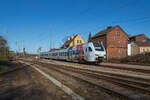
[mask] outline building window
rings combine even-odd
[[[149,50],[150,49],[147,49],[147,53]]]
[[[77,40],[77,43],[79,43],[79,40]]]
[[[116,32],[117,36],[120,36],[120,32],[118,32],[120,31]]]
[[[81,39],[80,42],[81,43],[82,43]]]
[[[120,49],[119,48],[118,53],[120,53]]]

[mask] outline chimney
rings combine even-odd
[[[67,40],[70,40],[70,37],[68,37]]]

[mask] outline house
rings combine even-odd
[[[129,37],[129,42],[142,42],[150,40],[145,34],[138,34],[140,35],[130,36]]]
[[[150,52],[150,40],[147,36],[143,34],[138,34],[140,35],[130,36],[129,36],[128,51],[128,55],[130,56],[135,55],[140,53],[149,52]]]
[[[127,50],[128,40],[128,36],[121,27],[117,25],[118,26],[111,27],[111,26],[106,28],[106,29],[99,32],[95,35],[92,37],[92,41],[101,42],[104,44],[106,50],[107,56],[107,60],[113,58],[119,58],[126,57],[127,55]]]
[[[144,42],[138,42],[137,44],[139,47],[139,53],[141,53],[150,52],[150,42],[148,41]]]
[[[76,45],[84,44],[85,42],[81,36],[80,34],[75,34],[77,35],[72,35],[72,37],[68,37],[64,44],[63,44],[61,48],[65,48],[70,47]]]
[[[134,55],[139,54],[139,47],[136,43],[132,42],[133,43],[128,43],[128,56],[130,56]]]

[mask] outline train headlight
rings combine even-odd
[[[106,54],[105,53],[104,58],[106,58]]]

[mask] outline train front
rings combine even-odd
[[[96,42],[92,42],[94,47],[94,52],[95,50],[94,55],[94,57],[95,61],[99,63],[100,62],[102,62],[105,58],[106,60],[106,52],[104,47],[103,44]]]

